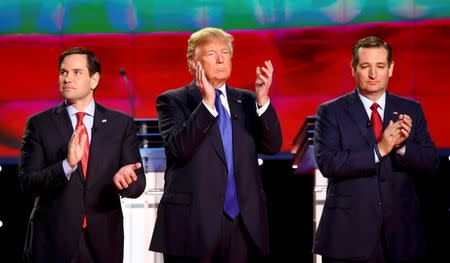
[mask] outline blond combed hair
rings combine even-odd
[[[232,35],[219,28],[210,27],[206,27],[191,34],[188,40],[187,55],[187,61],[190,72],[195,72],[195,68],[188,62],[195,57],[195,53],[197,48],[201,45],[213,39],[221,38],[225,40],[230,49],[230,53],[233,54],[233,47],[232,43],[234,39]]]

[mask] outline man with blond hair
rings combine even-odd
[[[255,92],[231,87],[226,83],[231,74],[233,50],[233,36],[220,29],[207,27],[192,34],[188,40],[187,59],[189,70],[195,75],[195,80],[186,86],[165,92],[158,97],[156,106],[159,118],[159,128],[164,141],[167,163],[164,192],[158,210],[157,218],[150,246],[150,250],[164,253],[165,263],[186,262],[225,262],[260,262],[269,250],[267,209],[257,159],[258,154],[276,154],[281,149],[281,131],[277,116],[268,96],[273,74],[273,67],[270,61],[265,61],[263,67],[256,67]]]

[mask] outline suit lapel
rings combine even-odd
[[[208,134],[208,136],[210,136],[213,147],[219,157],[226,166],[226,159],[223,146],[219,128],[217,124],[217,122],[210,130]],[[188,117],[192,111],[193,112],[198,106],[202,101],[203,98],[199,91],[194,82],[192,82],[188,87],[188,98],[187,103],[189,110],[189,111],[187,115]]]
[[[398,117],[398,114],[399,110],[393,96],[392,96],[388,93],[386,93],[386,100],[384,113],[383,122],[383,131],[385,130],[388,125],[390,120],[394,121],[393,122],[397,121]]]
[[[103,151],[105,151],[104,147],[107,142],[103,140],[108,140],[108,135],[107,133],[110,122],[106,109],[102,106],[96,103],[95,105],[95,109],[93,126],[91,132],[91,141],[89,151],[89,159],[87,171],[87,181],[90,185],[94,185],[96,179],[94,169],[95,171],[95,160],[92,159],[96,156],[101,156]]]
[[[242,121],[242,117],[240,117],[244,114],[243,107],[243,100],[241,95],[234,89],[228,86],[227,87],[227,97],[230,109],[231,120],[232,124],[232,128],[233,136],[232,134],[233,146],[233,152],[234,166],[239,168],[239,160],[242,158],[239,158],[239,152],[237,149],[240,147],[235,147],[240,143],[239,135],[243,133],[240,123]],[[255,107],[256,110],[256,104]],[[236,170],[235,173],[236,175]]]
[[[54,123],[56,124],[57,128],[62,140],[63,140],[65,145],[68,145],[70,139],[74,130],[73,129],[72,124],[64,103],[62,103],[54,109]]]
[[[346,110],[356,126],[358,127],[361,133],[366,140],[369,145],[372,145],[376,143],[376,140],[372,130],[369,126],[368,128],[369,119],[363,104],[360,99],[356,90],[355,89],[355,93],[349,94],[346,98],[347,106]]]
[[[54,122],[56,125],[59,133],[63,142],[63,144],[68,146],[70,139],[74,131],[68,112],[67,112],[65,103],[64,102],[62,103],[56,107],[54,111],[55,115],[53,116],[54,118]],[[78,165],[77,170],[77,174],[80,179],[80,181],[84,182],[84,179],[82,171],[81,165]]]

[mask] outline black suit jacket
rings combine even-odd
[[[165,144],[167,162],[165,174],[165,189],[158,209],[156,222],[150,246],[150,250],[181,256],[202,256],[209,252],[219,237],[223,215],[223,209],[227,178],[227,166],[219,129],[215,118],[202,103],[202,97],[195,85],[191,84],[162,94],[157,99],[157,108],[159,119],[159,128]],[[268,254],[268,223],[265,194],[262,186],[257,159],[257,153],[276,154],[281,149],[281,130],[275,111],[271,105],[259,118],[256,113],[255,94],[249,91],[227,87],[226,90],[232,118],[234,165],[239,205],[243,222],[257,246],[264,254]]]
[[[24,256],[26,262],[67,262],[73,256],[78,244],[83,218],[83,214],[87,213],[88,232],[95,255],[99,262],[111,263],[123,261],[123,218],[120,201],[120,196],[115,187],[112,180],[113,176],[123,165],[141,162],[135,124],[132,118],[127,115],[96,104],[87,172],[87,180],[82,176],[81,163],[68,181],[65,175],[61,162],[67,157],[68,143],[73,132],[73,128],[65,106],[61,105],[33,116],[28,120],[22,143],[19,170],[19,176],[22,189],[26,192],[36,197],[34,207],[31,213],[25,247]],[[120,193],[123,197],[137,198],[145,190],[145,174],[141,168],[137,173],[139,179],[126,190]]]
[[[418,198],[415,191],[414,178],[418,176],[426,176],[438,170],[438,157],[437,152],[428,132],[425,118],[420,105],[416,102],[387,93],[383,122],[385,128],[390,120],[397,121],[394,112],[408,114],[412,119],[412,129],[406,141],[406,152],[404,156],[398,155],[394,150],[376,165],[374,150],[376,142],[366,111],[356,91],[324,104],[318,108],[314,139],[315,155],[318,167],[324,176],[328,178],[328,186],[325,204],[315,238],[313,251],[324,256],[347,259],[367,260],[373,253],[378,238],[385,238],[389,258],[393,260],[410,260],[424,257],[426,252],[425,240]]]

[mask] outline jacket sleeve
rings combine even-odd
[[[195,152],[206,136],[212,126],[216,121],[216,119],[201,102],[191,113],[185,104],[177,98],[175,94],[164,93],[159,96],[156,101],[156,106],[158,114],[160,133],[162,137],[167,151],[176,158],[181,159],[189,159]]]
[[[428,174],[437,173],[439,166],[439,157],[434,144],[428,131],[426,120],[420,104],[416,104],[417,106],[415,112],[416,117],[413,121],[413,126],[414,132],[412,137],[407,138],[406,143],[406,151],[404,156],[397,155],[397,161],[399,162],[400,166],[406,169],[410,172],[419,174],[422,173]]]
[[[140,162],[142,167],[136,171],[137,180],[119,193],[124,197],[133,198],[137,198],[144,192],[146,184],[146,179],[145,174],[143,168],[142,160],[140,155],[139,144],[136,133],[137,129],[134,122],[133,118],[128,118],[127,125],[124,138],[122,143],[121,162],[121,167],[126,165],[135,163]]]
[[[276,113],[271,102],[266,110],[261,116],[257,117],[257,122],[259,134],[257,145],[258,145],[258,152],[264,154],[274,154],[278,153],[281,149],[282,143],[282,134],[280,124]]]
[[[51,164],[47,164],[45,158],[45,145],[42,144],[38,127],[33,118],[30,118],[27,122],[20,150],[19,173],[19,181],[22,191],[30,194],[34,196],[49,194],[63,188],[68,182],[63,169],[62,160],[56,162]]]
[[[316,119],[314,135],[314,152],[317,165],[324,177],[345,177],[366,176],[371,175],[376,173],[376,167],[374,151],[374,146],[366,145],[361,145],[361,147],[354,147],[344,146],[342,142],[342,136],[356,136],[351,134],[345,134],[345,126],[351,124],[339,123],[335,110],[331,110],[328,104],[323,104],[318,109],[316,115]]]

